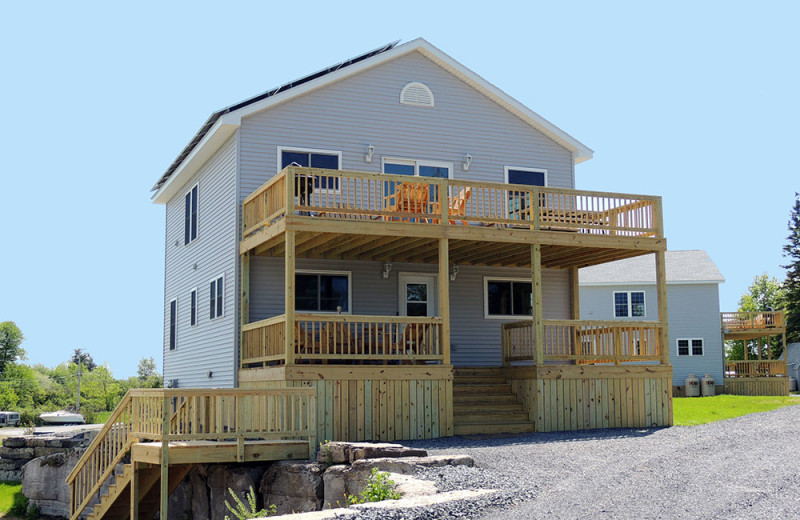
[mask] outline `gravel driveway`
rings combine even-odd
[[[481,519],[586,518],[800,518],[800,406],[792,406],[765,413],[752,414],[703,426],[639,430],[623,429],[527,435],[481,440],[454,438],[408,443],[428,449],[431,454],[466,453],[476,459],[477,467],[429,470],[424,476],[436,480],[444,490],[472,487],[501,489],[502,493],[477,502],[453,504],[408,512],[396,518],[477,518]],[[395,518],[384,514],[380,518]]]

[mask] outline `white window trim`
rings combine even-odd
[[[212,282],[216,284],[218,279],[222,278],[223,291],[222,292],[222,313],[220,314],[215,313],[216,315],[209,320],[211,321],[225,317],[225,307],[226,301],[225,292],[227,288],[227,284],[225,280],[225,273],[221,274],[216,276],[209,280],[207,286],[210,286]],[[210,306],[210,291],[208,301]],[[217,286],[215,290],[218,291],[219,287]]]
[[[423,83],[416,81],[407,83],[401,90],[399,100],[402,105],[421,107],[427,108],[431,108],[435,107],[435,98],[432,91],[428,86]],[[431,104],[417,103],[404,101],[404,96],[407,90],[413,87],[421,87],[426,90],[430,94]]]
[[[167,309],[167,350],[168,352],[177,350],[178,342],[178,333],[179,315],[178,298],[176,297],[169,301]],[[175,346],[173,349],[170,344],[170,336],[172,323],[171,322],[171,308],[173,301],[175,304],[175,333],[174,342]]]
[[[547,169],[539,168],[522,167],[508,166],[504,166],[504,183],[509,185],[509,170],[523,171],[527,172],[542,173],[544,174],[545,187],[549,186],[548,171]]]
[[[676,355],[680,357],[700,357],[705,355],[705,345],[704,338],[697,337],[693,338],[676,338]],[[703,354],[695,355],[693,352],[692,342],[696,340],[702,341],[703,347]],[[679,353],[678,346],[680,341],[688,341],[688,355],[683,355]]]
[[[285,146],[277,146],[276,168],[276,172],[280,172],[282,170],[281,166],[282,160],[282,154],[284,151],[306,153],[314,153],[330,155],[336,155],[338,158],[338,170],[342,170],[342,151],[320,149]],[[336,194],[340,193],[340,189],[333,190],[327,189],[315,189],[315,193],[319,193]]]
[[[488,311],[488,281],[511,282],[517,282],[532,283],[531,278],[512,278],[506,277],[484,276],[483,279],[483,295],[484,319],[495,320],[523,320],[530,317],[526,315],[490,315]]]
[[[348,311],[342,311],[342,315],[352,315],[352,271],[346,271],[321,270],[305,269],[296,269],[295,274],[337,275],[347,277],[348,289],[347,301],[348,307]],[[303,310],[301,311],[295,310],[295,313],[306,314],[338,315],[338,311],[311,311]]]
[[[382,157],[381,172],[388,175],[385,171],[385,165],[387,162],[391,163],[413,165],[414,167],[414,176],[419,178],[419,166],[443,167],[448,168],[448,179],[453,179],[454,171],[453,167],[454,163],[445,161],[403,158],[399,157]]]
[[[200,213],[199,192],[199,182],[197,182],[189,188],[183,195],[184,205],[186,199],[186,195],[191,193],[197,187],[197,234],[194,239],[190,239],[188,243],[185,242],[185,221],[184,224],[184,247],[189,247],[199,239],[200,235],[200,222],[199,217]],[[185,217],[185,206],[184,208],[184,219]]]
[[[196,327],[199,322],[199,315],[200,317],[199,308],[200,306],[198,297],[199,293],[197,287],[194,287],[189,293],[189,321],[190,327]],[[195,299],[195,322],[193,325],[191,322],[191,299],[192,293],[194,293]]]
[[[621,319],[625,318],[636,319],[646,318],[647,314],[646,305],[646,291],[641,291],[636,290],[632,291],[612,291],[612,314],[614,319]],[[632,303],[631,294],[633,293],[642,293],[644,314],[641,316],[632,316]],[[616,316],[616,294],[627,294],[627,316]]]

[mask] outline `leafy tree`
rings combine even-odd
[[[148,358],[142,358],[139,363],[137,370],[137,374],[140,379],[144,381],[153,376],[158,376],[156,363],[153,357]]]
[[[13,364],[20,359],[25,359],[26,353],[24,349],[20,346],[24,339],[24,337],[21,331],[14,322],[10,321],[0,323],[0,374],[4,374],[8,364]]]
[[[78,348],[73,350],[73,354],[70,360],[73,363],[77,365],[81,365],[91,371],[95,370],[97,366],[92,357],[88,352],[83,352],[83,349]]]
[[[738,310],[742,312],[760,312],[782,310],[785,303],[785,290],[782,284],[775,278],[771,278],[765,273],[755,277],[752,283],[740,298]],[[731,360],[741,360],[745,358],[744,353],[746,347],[749,359],[757,358],[757,342],[753,340],[741,341],[728,341],[725,346],[727,358]],[[782,344],[779,338],[770,338],[768,341],[773,359],[779,357],[782,352]]]
[[[789,263],[783,266],[788,272],[784,283],[786,304],[786,318],[787,342],[800,342],[800,194],[795,193],[796,200],[790,214],[788,225],[790,233],[787,238],[788,243],[783,246],[784,257],[788,258]]]

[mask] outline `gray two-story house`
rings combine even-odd
[[[671,424],[671,372],[666,327],[666,297],[637,327],[580,320],[578,268],[655,253],[655,289],[666,291],[660,197],[576,191],[574,168],[592,157],[592,150],[427,42],[419,39],[400,45],[391,44],[215,112],[154,186],[153,201],[166,206],[164,381],[177,387],[316,388],[319,439],[412,439],[474,432],[554,430]],[[641,360],[657,363],[642,369]]]
[[[670,359],[673,369],[673,387],[683,387],[688,374],[698,375],[711,374],[718,386],[722,387],[724,371],[724,353],[720,320],[719,285],[725,281],[719,270],[706,252],[702,250],[666,251],[666,265],[669,323]],[[581,318],[589,320],[616,320],[625,321],[649,319],[658,313],[655,262],[652,255],[647,255],[580,269]]]

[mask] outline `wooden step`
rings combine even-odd
[[[534,425],[528,421],[523,423],[492,424],[474,423],[470,423],[454,424],[454,435],[498,434],[507,433],[529,433],[534,431]]]
[[[468,413],[485,412],[491,413],[494,412],[513,412],[522,411],[523,409],[521,404],[514,402],[501,402],[491,401],[484,403],[469,403],[463,404],[460,402],[454,402],[453,409],[454,414]]]
[[[511,384],[486,384],[464,385],[453,385],[453,391],[454,395],[459,394],[510,394],[511,390]]]
[[[501,404],[512,404],[517,402],[515,396],[511,394],[487,394],[477,393],[475,394],[461,394],[463,395],[454,394],[453,399],[453,404],[456,405],[484,404],[492,403]]]
[[[515,412],[483,413],[464,413],[454,414],[454,424],[495,424],[499,425],[504,424],[523,423],[529,420],[528,414],[523,411]]]
[[[506,384],[507,382],[506,378],[501,376],[455,376],[454,381],[454,386],[481,384]]]

